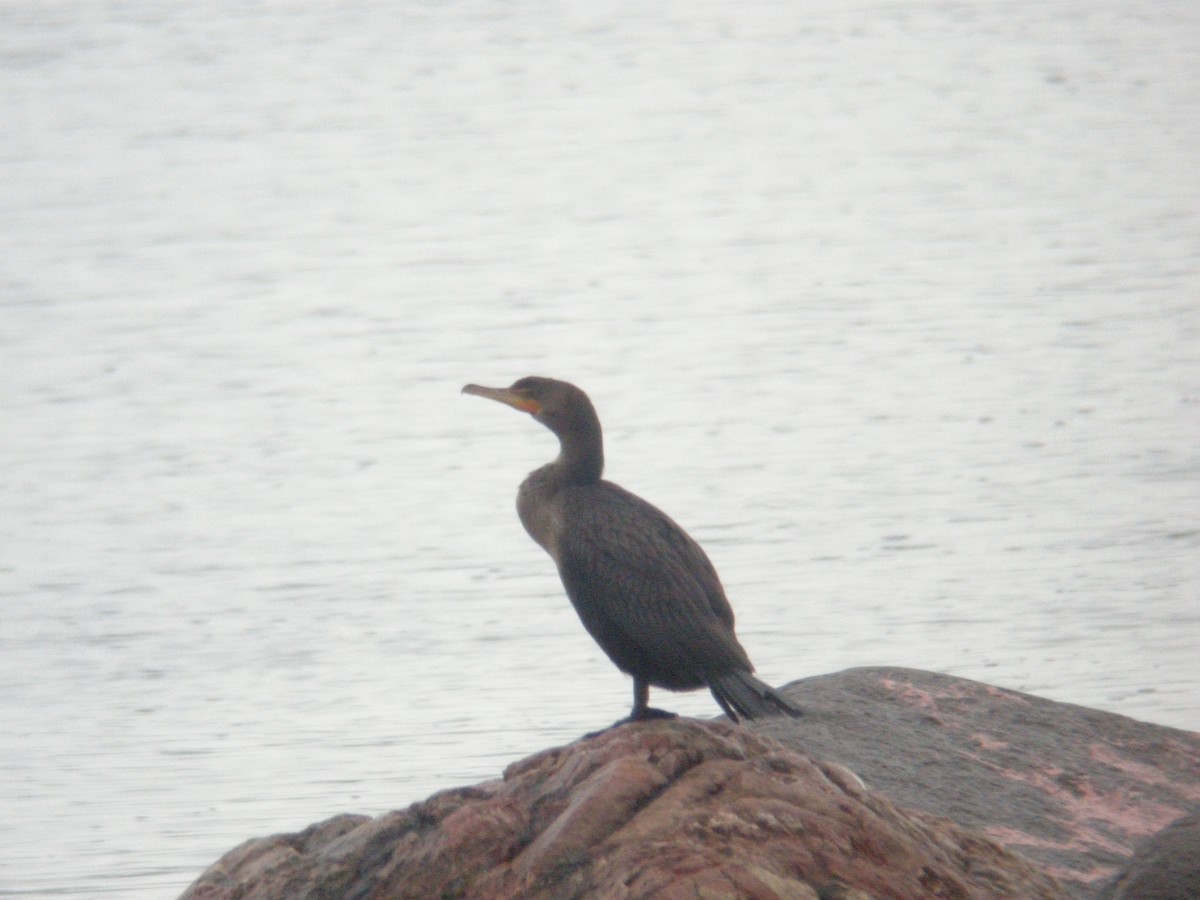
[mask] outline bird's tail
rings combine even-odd
[[[745,719],[753,719],[776,715],[799,717],[802,713],[800,709],[769,686],[748,672],[736,671],[721,676],[709,682],[711,692],[728,717],[735,722]]]

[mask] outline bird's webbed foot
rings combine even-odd
[[[619,721],[617,724],[636,721],[643,721],[657,719],[665,719],[676,718],[678,714],[674,712],[648,707],[644,707],[640,709],[636,709],[627,717]]]
[[[583,738],[588,739],[596,737],[620,726],[634,722],[678,718],[678,713],[646,707],[618,720],[608,727],[585,734]]]

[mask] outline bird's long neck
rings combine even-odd
[[[576,423],[575,427],[560,435],[560,454],[552,464],[556,477],[566,484],[576,485],[593,483],[601,480],[604,462],[602,431],[598,420],[594,415]]]
[[[559,542],[563,522],[557,511],[556,497],[569,488],[593,484],[600,480],[603,468],[603,448],[601,431],[598,420],[584,428],[576,426],[558,435],[561,447],[559,456],[553,461],[530,473],[520,486],[517,502],[519,516],[528,533],[557,561]]]

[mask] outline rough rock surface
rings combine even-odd
[[[938,817],[902,810],[837,765],[817,763],[741,726],[688,720],[662,720],[621,726],[595,737],[530,757],[507,768],[503,780],[440,793],[407,809],[376,818],[341,816],[295,834],[251,841],[230,852],[185,893],[186,900],[281,898],[568,898],[750,898],[931,900],[935,898],[1012,898],[1059,900],[1068,896],[1048,875],[982,836]]]
[[[1125,864],[1133,848],[1200,803],[1200,735],[933,673],[874,667],[805,679],[784,690],[807,711],[802,720],[768,720],[746,727],[678,720],[624,726],[511,765],[502,780],[444,792],[404,810],[376,818],[342,815],[296,834],[252,840],[227,853],[184,894],[186,900],[277,898],[504,897],[770,897],[839,900],[882,898],[1090,897]],[[1129,862],[1126,875],[1162,871],[1196,835],[1181,825]]]
[[[838,762],[857,773],[868,785],[904,807],[938,814],[975,829],[1043,866],[1080,897],[1093,896],[1141,842],[1200,804],[1200,734],[1140,722],[1129,718],[940,674],[900,668],[862,668],[797,681],[784,691],[808,713],[798,721],[767,720],[755,728],[814,758]]]

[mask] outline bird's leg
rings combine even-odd
[[[643,718],[648,707],[649,695],[649,683],[644,679],[635,675],[633,681],[634,704],[630,717],[631,722]]]
[[[631,713],[627,721],[638,721],[659,718],[673,718],[677,715],[671,712],[648,707],[649,697],[649,683],[645,678],[634,675],[634,705]]]
[[[673,718],[678,717],[676,713],[648,707],[649,691],[649,682],[638,676],[634,676],[634,706],[630,715],[617,721],[607,728],[586,734],[584,738],[592,738],[604,733],[610,729],[632,722],[656,719]]]

